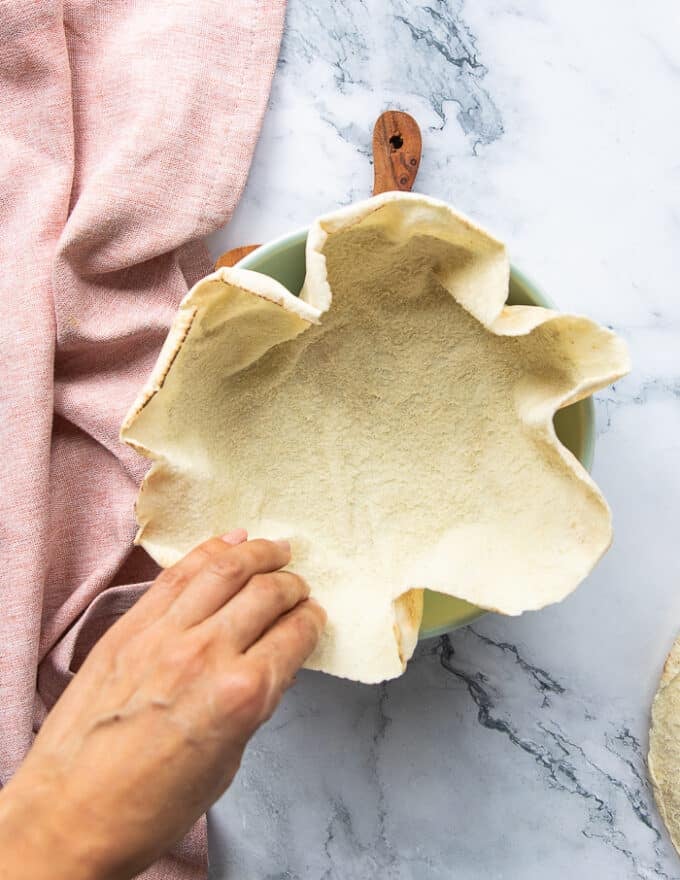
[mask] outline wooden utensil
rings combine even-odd
[[[261,246],[259,245],[248,245],[246,246],[236,247],[222,254],[215,263],[215,269],[223,267],[231,267],[233,266],[251,252]]]
[[[384,111],[377,120],[373,132],[373,152],[374,174],[373,195],[394,191],[411,191],[419,168],[422,149],[422,140],[419,126],[413,117],[403,111]],[[215,264],[215,269],[232,266],[261,245],[248,245],[231,249],[220,256]]]
[[[373,195],[391,191],[411,191],[418,171],[422,149],[422,139],[418,124],[409,114],[398,111],[386,111],[378,119],[374,127],[373,138],[374,180]]]

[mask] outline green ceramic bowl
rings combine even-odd
[[[265,244],[249,254],[238,263],[238,267],[254,270],[272,277],[280,282],[293,293],[298,294],[303,284],[305,273],[305,244],[308,230],[303,229]],[[556,431],[563,444],[571,450],[588,470],[592,466],[595,438],[594,406],[591,397],[558,411],[555,420]],[[471,622],[486,612],[462,600],[456,599],[426,590],[423,621],[420,632],[421,639],[443,634]],[[511,273],[508,303],[536,305],[553,307],[553,303],[524,275],[513,266]]]

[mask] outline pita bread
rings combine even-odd
[[[660,681],[660,687],[667,685],[680,673],[680,638],[678,638],[673,645],[667,657],[662,671],[662,675]]]
[[[680,675],[680,639],[675,642],[668,656],[652,708],[652,722],[649,738],[648,766],[658,810],[669,832],[674,847],[680,854]]]
[[[312,593],[328,611],[328,627],[308,666],[369,683],[399,676],[415,647],[422,611],[422,587],[437,590],[508,615],[560,601],[579,584],[610,544],[611,530],[609,507],[585,470],[555,437],[553,413],[616,379],[629,369],[623,341],[589,320],[536,307],[505,307],[510,269],[504,245],[442,202],[412,194],[388,193],[322,217],[311,226],[307,243],[307,277],[299,299],[273,280],[248,270],[222,269],[198,283],[184,300],[153,373],[123,425],[121,438],[155,462],[141,488],[137,506],[138,540],[162,566],[172,564],[200,541],[238,525],[257,536],[292,540],[294,568],[310,582]]]

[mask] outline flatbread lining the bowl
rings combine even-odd
[[[371,683],[399,675],[414,649],[422,612],[422,588],[431,588],[510,615],[561,600],[579,583],[610,544],[611,528],[607,504],[586,472],[555,436],[551,419],[556,409],[589,394],[628,371],[626,347],[615,335],[586,319],[531,307],[505,307],[509,268],[504,245],[440,202],[408,194],[387,194],[321,218],[311,228],[307,245],[307,278],[299,300],[272,280],[251,271],[222,269],[197,284],[181,305],[175,325],[184,329],[169,346],[122,428],[122,438],[155,461],[137,500],[138,540],[162,566],[171,564],[203,539],[239,525],[255,536],[291,539],[294,569],[307,578],[313,594],[328,611],[328,627],[308,666]]]

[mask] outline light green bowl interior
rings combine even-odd
[[[298,294],[303,284],[305,275],[305,244],[308,230],[301,230],[264,245],[251,253],[238,263],[238,267],[254,270],[272,277],[280,282],[293,293]],[[591,468],[595,440],[593,399],[587,398],[558,412],[555,417],[556,432],[564,445],[571,450],[587,469]],[[471,622],[486,612],[470,603],[426,590],[423,620],[419,638],[427,638],[439,635]],[[508,303],[548,306],[553,306],[549,299],[519,271],[512,267]]]

